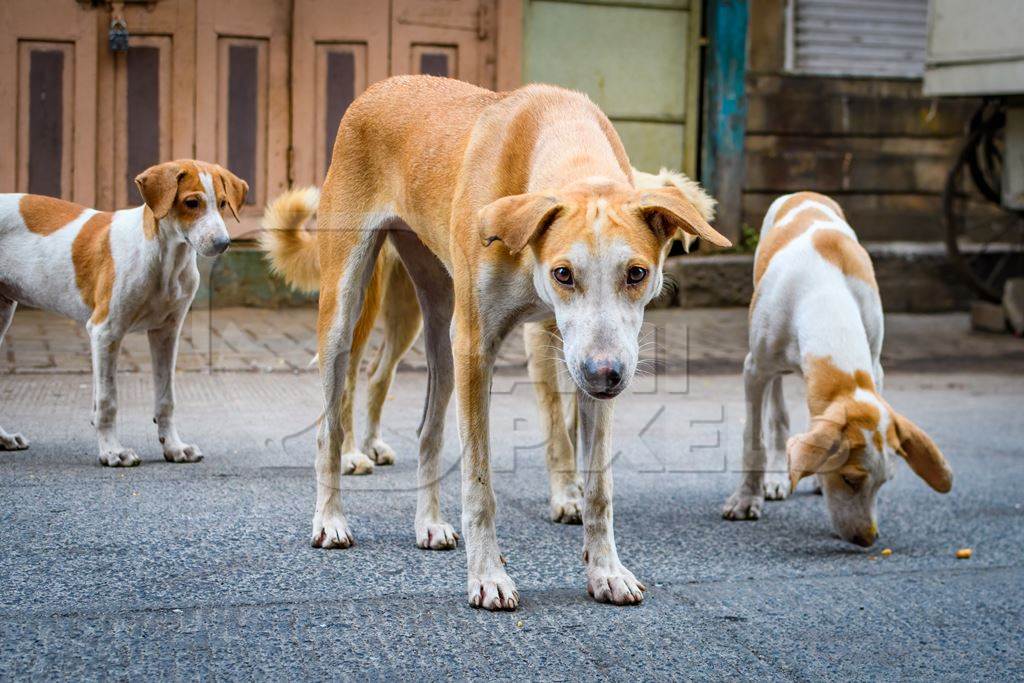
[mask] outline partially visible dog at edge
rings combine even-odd
[[[8,329],[18,303],[54,312],[85,324],[91,343],[93,374],[92,410],[101,463],[108,466],[134,466],[140,463],[137,453],[121,444],[116,433],[116,365],[124,334],[135,331],[147,331],[153,364],[157,434],[167,461],[185,463],[197,462],[203,458],[199,448],[181,440],[174,422],[174,373],[179,333],[200,282],[196,255],[214,256],[223,252],[231,241],[223,218],[228,213],[237,219],[248,191],[247,183],[219,165],[184,159],[152,166],[134,179],[145,203],[139,207],[111,212],[100,211],[50,197],[22,193],[0,195],[0,343]],[[21,435],[0,430],[0,450],[25,449],[29,442]]]
[[[764,499],[784,499],[803,477],[817,474],[834,528],[844,540],[867,548],[877,539],[876,498],[880,487],[893,476],[896,462],[903,461],[934,490],[944,493],[952,488],[952,471],[938,447],[922,429],[892,407],[882,396],[883,372],[880,359],[883,337],[883,310],[870,258],[834,199],[812,192],[800,192],[776,198],[765,216],[754,263],[755,292],[750,307],[749,353],[743,365],[747,413],[744,435],[743,475],[737,488],[724,505],[723,515],[727,520],[759,519]],[[799,371],[806,384],[811,425],[808,432],[790,437],[788,416],[783,395],[782,375]],[[764,441],[764,421],[767,425],[767,445]]]
[[[663,263],[670,243],[679,228],[720,246],[729,246],[677,188],[636,189],[626,151],[606,116],[584,95],[552,86],[534,85],[499,94],[455,80],[405,75],[374,84],[350,105],[341,121],[317,216],[319,275],[318,353],[325,404],[316,457],[317,495],[311,539],[316,548],[346,548],[354,542],[340,499],[341,458],[347,433],[341,417],[355,331],[382,244],[389,240],[408,272],[422,312],[429,390],[420,436],[419,479],[415,529],[419,547],[450,550],[458,537],[440,510],[439,469],[445,412],[453,389],[457,390],[462,472],[462,533],[466,544],[468,602],[489,609],[515,609],[520,596],[502,561],[495,528],[496,505],[490,468],[489,389],[497,351],[509,331],[520,322],[554,318],[561,339],[566,367],[578,389],[581,445],[587,463],[583,512],[587,590],[599,601],[632,605],[643,599],[643,586],[618,558],[612,525],[611,426],[613,399],[629,385],[636,368],[644,306],[661,291]]]
[[[362,310],[354,332],[341,417],[346,439],[342,447],[342,475],[371,474],[376,466],[393,464],[396,452],[382,438],[382,412],[399,363],[421,332],[422,320],[414,286],[393,247],[387,241],[382,247],[366,292]],[[577,472],[575,400],[563,406],[564,387],[559,387],[560,361],[552,351],[559,341],[554,320],[543,323],[526,323],[524,338],[527,360],[537,399],[543,431],[549,480],[549,515],[553,522],[579,524],[582,520],[582,483]],[[260,243],[273,270],[297,290],[313,293],[320,289],[316,233],[303,229],[319,206],[319,192],[314,186],[286,191],[270,202],[265,211]],[[688,176],[662,168],[657,175],[633,169],[637,189],[677,188],[709,223],[714,219],[716,201]],[[355,437],[353,407],[359,362],[377,318],[382,318],[382,339],[367,367],[368,386],[365,398],[366,432],[361,442]],[[676,235],[688,253],[696,237],[681,230]]]

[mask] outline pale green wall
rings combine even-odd
[[[586,92],[610,117],[626,147],[634,167],[655,172],[661,166],[684,170],[688,164],[685,152],[687,113],[695,101],[694,94],[687,89],[691,40],[691,14],[687,0],[647,0],[632,2],[605,0],[524,0],[524,79],[528,82],[553,83]]]

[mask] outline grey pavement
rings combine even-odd
[[[832,538],[822,499],[802,490],[790,501],[769,504],[760,522],[724,522],[718,509],[736,481],[742,425],[742,388],[738,374],[670,375],[643,378],[617,403],[614,519],[621,558],[650,588],[641,607],[621,608],[595,604],[586,593],[581,557],[582,529],[548,522],[545,473],[532,391],[522,374],[509,371],[495,380],[492,415],[499,540],[524,601],[516,613],[486,613],[466,605],[464,547],[451,552],[420,551],[414,545],[415,436],[426,380],[421,372],[401,372],[386,409],[386,437],[398,452],[398,462],[367,477],[344,478],[345,503],[358,545],[349,550],[323,551],[308,546],[314,493],[312,424],[319,413],[319,389],[313,373],[179,373],[179,419],[184,438],[199,443],[207,459],[193,466],[163,463],[150,418],[151,382],[147,372],[120,375],[122,439],[141,453],[144,464],[130,471],[99,467],[89,426],[89,377],[75,374],[0,375],[0,420],[33,440],[30,451],[0,454],[0,569],[0,678],[142,679],[350,678],[729,679],[1020,679],[1024,674],[1024,380],[1020,363],[1003,372],[889,372],[888,400],[927,429],[945,451],[956,473],[954,490],[945,496],[934,493],[905,468],[880,492],[880,544],[866,551]],[[443,507],[451,522],[459,522],[458,444],[449,418],[442,487]],[[795,429],[806,425],[799,383],[786,379]],[[961,547],[973,548],[972,560],[954,559]]]

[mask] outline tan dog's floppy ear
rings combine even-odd
[[[847,422],[846,409],[842,404],[834,403],[820,416],[812,419],[812,426],[808,432],[791,437],[787,443],[787,456],[791,486],[791,491],[795,491],[798,483],[804,477],[820,472],[833,472],[844,464],[848,456],[848,449],[843,436],[843,430]]]
[[[732,246],[732,242],[711,227],[696,208],[674,187],[644,191],[640,196],[638,203],[638,211],[642,217],[663,240],[671,239],[678,228],[718,246],[727,247]]]
[[[501,241],[507,248],[511,254],[517,254],[554,221],[563,207],[556,196],[540,193],[530,193],[505,197],[489,204],[480,210],[478,214],[480,236],[484,245],[488,246],[495,241]]]
[[[167,162],[148,168],[135,178],[135,182],[146,205],[150,207],[156,219],[159,220],[166,216],[173,204],[177,195],[179,181],[187,172],[174,162]]]
[[[895,413],[894,420],[896,433],[899,444],[897,452],[906,459],[911,469],[935,490],[941,493],[945,493],[951,490],[953,475],[950,466],[933,440],[917,425],[902,415]]]
[[[247,182],[241,179],[228,170],[218,165],[216,168],[224,184],[227,202],[231,212],[236,221],[240,222],[239,213],[244,204],[249,188]]]

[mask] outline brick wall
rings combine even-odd
[[[751,2],[746,89],[748,112],[746,129],[742,223],[757,228],[770,202],[780,194],[808,188],[834,195],[841,203],[855,227],[865,241],[941,240],[941,195],[947,172],[951,167],[967,120],[978,104],[974,99],[951,100],[923,97],[920,80],[802,76],[787,73],[784,68],[785,0],[759,0]]]

